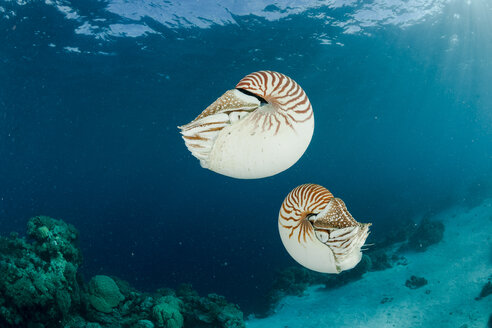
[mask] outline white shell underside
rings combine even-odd
[[[266,108],[260,108],[243,119],[223,129],[218,136],[210,154],[209,161],[204,165],[211,170],[227,176],[246,179],[261,178],[274,175],[287,169],[297,162],[309,145],[312,136],[314,125],[314,120],[309,121],[302,124],[297,124],[294,128],[281,123],[278,128],[262,129],[262,120],[269,120],[268,116],[276,114]]]
[[[361,249],[368,235],[368,229],[366,228],[362,231],[359,226],[350,227],[342,229],[337,229],[331,232],[330,238],[323,232],[316,232],[315,236],[309,236],[305,242],[299,243],[289,237],[290,231],[282,227],[279,222],[279,230],[281,239],[289,254],[300,264],[311,270],[324,273],[339,273],[343,271],[351,269],[359,263],[362,257]],[[351,247],[342,250],[340,246],[341,243],[337,237],[346,234],[343,243],[349,242]]]
[[[251,108],[237,109],[227,113],[222,112],[208,116],[194,123],[195,127],[182,132],[188,148],[194,156],[199,159],[202,166],[218,173],[231,177],[245,179],[252,179],[272,176],[289,168],[302,156],[310,143],[314,128],[314,118],[312,117],[305,122],[288,125],[285,118],[280,114],[268,103],[252,111]],[[198,133],[203,140],[187,140],[186,136],[196,135]],[[243,97],[254,97],[243,95]]]

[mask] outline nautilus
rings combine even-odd
[[[278,224],[281,239],[288,253],[300,264],[311,270],[326,273],[336,273],[353,268],[358,264],[362,257],[361,248],[364,244],[368,236],[370,223],[358,223],[348,211],[343,201],[335,197],[324,187],[314,184],[305,184],[297,187],[288,194],[283,203],[280,210]]]
[[[182,136],[188,149],[200,162],[201,166],[221,174],[235,178],[250,179],[268,177],[284,171],[298,161],[307,148],[311,140],[314,128],[314,117],[310,102],[305,92],[294,80],[280,73],[269,71],[259,71],[247,75],[238,82],[235,88],[226,92],[191,122],[180,127]]]

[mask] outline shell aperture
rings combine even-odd
[[[188,149],[200,162],[201,166],[217,173],[236,178],[249,179],[268,177],[284,171],[297,162],[309,145],[314,129],[314,116],[308,97],[299,85],[292,79],[280,73],[269,71],[258,71],[250,74],[241,79],[235,88],[226,92],[191,122],[180,127],[182,136]]]
[[[287,195],[280,209],[278,224],[281,240],[288,253],[300,264],[311,270],[326,273],[336,273],[353,268],[358,264],[362,257],[361,248],[364,244],[369,234],[370,223],[359,223],[351,216],[342,200],[333,196],[326,188],[315,184],[305,184],[295,188]]]

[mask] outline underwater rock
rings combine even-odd
[[[488,321],[488,328],[492,328],[492,314],[491,314]]]
[[[288,295],[295,296],[301,296],[308,286],[322,284],[320,285],[325,285],[325,288],[335,288],[346,284],[352,281],[358,280],[362,278],[363,274],[371,270],[372,265],[372,261],[369,256],[364,254],[358,265],[354,268],[348,271],[344,271],[337,275],[330,275],[309,270],[303,267],[289,267],[283,270],[278,271],[270,291],[267,296],[270,309],[267,309],[267,312],[275,306],[279,300]]]
[[[380,271],[385,270],[392,267],[391,263],[390,258],[385,250],[381,249],[373,251],[367,252],[367,256],[371,259],[371,264],[370,271]]]
[[[257,317],[267,316],[279,301],[286,296],[301,296],[307,288],[308,286],[316,284],[324,284],[324,283],[329,275],[324,274],[312,271],[300,266],[296,266],[294,267],[288,267],[282,270],[278,270],[274,281],[267,295],[267,301],[269,308],[266,308],[264,313],[255,313]],[[345,272],[340,273],[344,274]]]
[[[77,245],[78,243],[78,232],[73,226],[60,220],[56,220],[46,216],[37,216],[29,219],[27,226],[27,236],[32,239],[37,250],[38,254],[46,258],[50,258],[55,257],[59,254],[69,262],[79,265],[82,263],[82,258],[81,253]]]
[[[243,314],[235,305],[229,303],[222,297],[218,296],[220,301],[210,299],[210,297],[202,297],[188,285],[181,286],[176,293],[171,289],[167,288],[159,289],[158,293],[150,295],[123,289],[126,283],[116,278],[113,278],[125,298],[122,302],[109,313],[97,311],[90,305],[86,310],[85,319],[98,323],[104,328],[122,327],[143,328],[150,323],[155,327],[172,328],[183,328],[208,327],[212,328],[229,327],[244,327]]]
[[[94,323],[90,322],[88,324],[87,322],[86,328],[101,328],[101,327],[98,323]]]
[[[158,327],[171,328],[182,328],[184,319],[181,313],[182,304],[181,300],[173,296],[169,295],[161,298],[157,301],[152,311],[152,315],[157,324]]]
[[[491,294],[492,294],[492,277],[490,277],[488,281],[483,287],[481,291],[479,296],[474,299],[478,300],[482,300],[481,299],[486,297]]]
[[[421,252],[425,251],[428,247],[441,241],[443,237],[444,231],[444,224],[439,221],[432,221],[425,217],[418,226],[414,233],[410,237],[407,244],[407,248],[414,251]]]
[[[29,242],[12,234],[10,238],[0,237],[0,301],[0,327],[17,327],[41,323],[54,326],[68,317],[69,313],[81,303],[81,293],[77,274],[77,270],[81,260],[80,252],[76,244],[77,240],[77,233],[75,229],[62,221],[43,216],[38,216],[29,220],[28,227],[28,236],[33,242]]]
[[[377,242],[376,247],[382,249],[387,248],[396,244],[401,243],[406,243],[408,240],[414,233],[417,228],[417,224],[410,219],[403,219],[397,226],[391,227],[387,227],[390,229],[384,237],[383,239]],[[369,249],[372,250],[372,248]]]
[[[61,221],[44,216],[37,216],[28,221],[28,240],[12,233],[10,237],[0,237],[0,328],[24,327],[33,328],[63,327],[78,328],[152,328],[156,327],[171,328],[241,328],[245,327],[242,313],[236,305],[227,302],[224,297],[213,294],[202,297],[188,285],[182,285],[177,292],[168,288],[159,289],[155,294],[141,293],[119,278],[100,275],[93,277],[86,286],[76,271],[83,260],[77,245],[78,234],[74,227]]]
[[[121,280],[116,278],[112,278],[116,283],[120,289],[120,292],[124,295],[124,299],[108,313],[97,311],[87,300],[84,316],[85,319],[92,322],[96,322],[105,328],[120,327],[130,327],[132,328],[137,325],[140,320],[147,320],[153,323],[152,310],[155,302],[154,298],[146,294],[143,294],[136,291],[128,293],[120,287]]]
[[[70,316],[63,321],[63,323],[64,327],[75,328],[101,328],[101,326],[97,323],[92,322],[88,322],[83,318],[79,315],[74,313],[74,314]]]
[[[193,289],[191,284],[188,284],[184,283],[179,285],[178,289],[176,291],[176,296],[177,296],[181,299],[188,298],[199,297],[199,295],[197,291]],[[164,289],[166,290],[159,289],[160,292],[168,293],[170,289]]]
[[[417,289],[422,287],[428,283],[428,282],[425,278],[412,275],[410,278],[411,279],[406,280],[405,285],[407,287],[411,289]]]
[[[101,275],[93,277],[89,283],[89,296],[88,298],[91,305],[97,310],[104,313],[111,313],[114,307],[118,306],[118,305],[124,298],[114,280],[107,276]]]
[[[153,323],[151,321],[147,320],[140,320],[131,328],[153,328],[155,327]]]
[[[201,297],[194,291],[192,289],[190,285],[182,285],[177,291],[177,296],[183,300],[184,306],[184,310],[183,314],[184,318],[184,327],[222,328],[245,328],[243,314],[237,305],[227,302],[224,297],[214,294],[210,294],[206,297]]]
[[[393,301],[393,297],[384,297],[380,302],[380,304],[383,304],[388,303]]]
[[[313,283],[315,273],[306,269],[302,267],[297,266],[295,267],[289,267],[283,270],[277,272],[276,280],[275,278],[272,288],[269,294],[269,299],[270,303],[275,304],[283,297],[289,295],[297,296],[301,296],[309,285]]]

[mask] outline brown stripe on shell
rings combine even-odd
[[[292,79],[280,73],[269,71],[259,71],[248,75],[239,81],[235,88],[245,90],[264,99],[277,110],[260,112],[255,110],[259,107],[259,100],[252,98],[242,97],[237,90],[229,90],[209,106],[191,122],[180,127],[186,145],[193,155],[201,160],[207,160],[213,143],[222,129],[231,123],[229,115],[235,112],[250,113],[245,117],[251,121],[252,128],[257,128],[263,131],[272,131],[275,136],[283,125],[295,130],[296,123],[302,123],[312,119],[313,113],[309,100],[302,88]]]
[[[281,115],[285,115],[286,113],[290,113],[289,118],[291,122],[301,123],[309,120],[312,116],[312,110],[311,105],[307,96],[303,89],[291,78],[281,73],[270,71],[258,71],[250,74],[243,78],[236,86],[237,89],[242,89],[262,98],[277,109]]]
[[[311,223],[309,222],[308,217],[312,214],[317,214],[324,209],[328,201],[333,198],[333,195],[325,188],[319,185],[313,184],[304,184],[293,189],[286,197],[281,207],[279,218],[279,222],[281,226],[287,229],[290,229],[289,238],[294,237],[301,243],[301,241],[306,242],[308,238],[313,239],[314,231]]]
[[[359,223],[351,216],[342,200],[334,197],[328,190],[321,186],[312,184],[305,184],[297,187],[289,193],[282,204],[279,215],[279,222],[280,226],[286,229],[290,229],[289,238],[294,238],[300,243],[305,242],[309,239],[313,240],[315,231],[327,233],[329,238],[324,244],[328,246],[333,253],[337,263],[341,263],[355,251],[361,248],[369,234],[369,226],[372,224]],[[310,214],[316,215],[313,219],[309,219]]]

